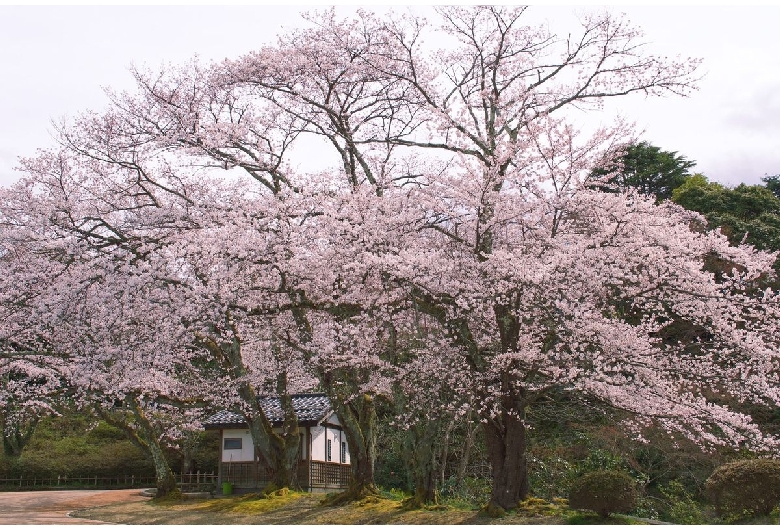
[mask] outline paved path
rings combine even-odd
[[[107,505],[122,502],[147,501],[138,494],[143,490],[135,489],[133,490],[69,490],[26,492],[0,492],[0,526],[13,524],[17,525],[36,524],[108,524],[93,520],[72,518],[68,516],[69,512],[84,508]]]

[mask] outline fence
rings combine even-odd
[[[350,465],[346,464],[319,462],[311,461],[311,484],[313,487],[326,486],[345,488],[349,485],[352,476]]]
[[[177,478],[177,484],[182,492],[201,492],[205,491],[214,492],[216,491],[218,476],[214,473],[206,473],[196,472],[198,473],[178,474],[174,474]]]
[[[319,487],[345,489],[349,484],[351,479],[351,465],[331,462],[307,461],[300,461],[297,468],[296,479],[299,486],[305,488],[310,487]],[[236,487],[255,489],[267,485],[271,478],[271,470],[257,462],[222,462],[222,480],[231,483]]]
[[[0,478],[0,490],[7,491],[12,490],[16,491],[48,489],[127,489],[147,487],[155,487],[157,478],[153,476],[141,476],[129,475],[109,477],[94,476],[90,477],[70,477],[61,475],[54,477],[26,477]],[[178,485],[183,492],[202,491],[210,491],[216,488],[217,475],[213,473],[199,473],[174,474]]]

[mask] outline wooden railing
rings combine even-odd
[[[177,480],[177,484],[182,492],[216,492],[218,476],[214,473],[207,473],[195,472],[197,473],[175,474]]]
[[[101,477],[97,476],[87,477],[72,477],[60,475],[47,477],[28,476],[0,478],[0,489],[6,490],[66,489],[124,489],[154,486],[156,482],[155,476],[137,476],[133,475],[117,477]]]
[[[312,486],[337,486],[345,489],[349,484],[351,477],[351,466],[348,464],[344,464],[328,462],[322,462],[312,461],[310,466],[311,478],[310,482]]]
[[[157,478],[153,476],[140,476],[130,475],[103,477],[98,476],[84,477],[71,477],[63,475],[57,476],[41,477],[35,476],[29,477],[10,477],[0,478],[0,490],[13,490],[17,491],[45,489],[128,489],[148,487],[155,487]],[[217,475],[213,473],[199,473],[174,474],[178,485],[183,492],[200,491],[210,491],[216,488]]]
[[[222,462],[222,481],[229,482],[235,486],[254,488],[269,482],[271,475],[270,470],[261,465],[257,462]]]
[[[342,464],[330,462],[314,462],[300,461],[297,471],[297,486],[304,488],[311,486],[318,487],[329,487],[346,488],[351,478],[351,469],[349,464]],[[270,470],[256,462],[222,462],[222,480],[230,483],[237,487],[250,488],[259,488],[269,484],[272,475]]]

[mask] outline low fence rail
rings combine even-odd
[[[129,489],[156,486],[156,476],[143,476],[129,475],[105,477],[98,476],[84,477],[74,477],[62,475],[45,477],[0,477],[0,491],[17,491],[47,489]],[[217,475],[213,473],[201,473],[175,474],[177,484],[183,492],[206,491],[213,491],[216,487]]]
[[[182,492],[203,492],[207,491],[212,493],[216,491],[218,477],[216,473],[198,473],[178,474],[174,474],[177,478],[177,484]]]
[[[313,487],[339,488],[344,489],[349,485],[351,478],[351,468],[349,464],[344,464],[331,462],[307,461],[302,461],[298,463],[296,476],[297,486],[304,488]],[[240,488],[262,488],[270,482],[272,476],[271,470],[257,462],[222,462],[222,480]]]
[[[349,484],[352,476],[350,465],[346,464],[319,462],[311,462],[311,477],[310,481],[312,486],[316,487],[321,486],[335,486],[341,488],[346,488]]]

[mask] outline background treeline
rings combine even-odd
[[[154,465],[147,453],[131,441],[125,432],[87,413],[64,409],[60,415],[41,418],[19,455],[7,449],[0,459],[0,477],[6,478],[33,477],[45,478],[54,477],[122,477],[126,476],[145,477],[154,477],[155,472]],[[183,444],[166,447],[166,455],[177,472],[193,472],[212,473],[217,471],[218,445],[218,433],[210,432],[191,433],[186,448]]]

